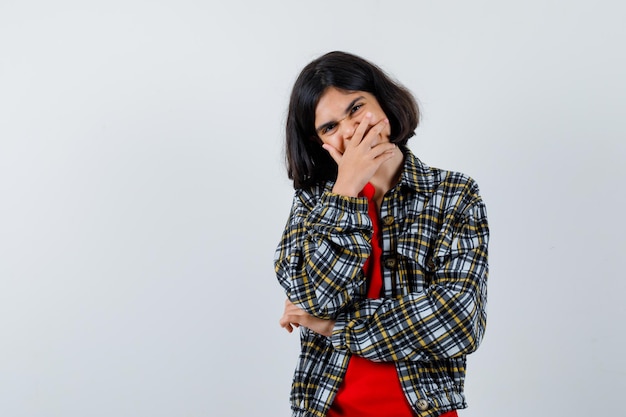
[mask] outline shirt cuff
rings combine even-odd
[[[363,212],[367,213],[368,209],[368,201],[366,197],[350,197],[337,194],[330,192],[325,192],[321,197],[321,202],[326,205],[344,212]]]
[[[346,330],[348,323],[348,319],[346,314],[342,313],[335,319],[335,323],[332,334],[330,340],[332,344],[335,349],[340,351],[347,350]]]
[[[366,235],[370,236],[372,225],[371,220],[368,215],[368,204],[366,198],[358,197],[348,197],[328,192],[325,192],[321,197],[317,206],[310,213],[305,221],[305,227],[317,233],[328,234],[334,234],[335,232],[346,233],[357,231],[367,231]]]

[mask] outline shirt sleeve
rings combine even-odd
[[[341,196],[324,190],[318,198],[312,190],[297,190],[294,198],[290,215],[279,245],[275,253],[274,265],[278,280],[284,289],[290,301],[314,316],[326,319],[333,318],[356,298],[363,298],[366,291],[366,279],[362,271],[362,267],[371,251],[372,222],[367,213],[367,198]]]
[[[481,197],[476,197],[462,209],[451,212],[443,223],[429,266],[432,268],[430,282],[422,291],[408,294],[392,299],[362,299],[355,303],[353,309],[338,315],[331,340],[335,348],[376,361],[429,361],[459,356],[473,352],[482,340],[486,324],[486,306],[488,267],[487,256],[489,232],[485,207]]]

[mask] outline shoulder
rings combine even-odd
[[[406,156],[402,181],[411,188],[413,188],[418,192],[427,194],[434,193],[444,193],[447,195],[455,195],[461,192],[467,192],[478,195],[479,193],[478,185],[474,179],[464,173],[432,167],[423,162],[409,150],[405,151]]]
[[[461,211],[470,206],[482,203],[479,186],[473,178],[466,174],[461,172],[443,169],[429,166],[408,151],[405,167],[405,183],[419,193],[425,195],[432,205],[436,206],[445,211],[452,209],[456,211]]]
[[[431,168],[434,180],[434,190],[444,194],[448,196],[463,195],[470,197],[479,197],[480,193],[477,182],[473,178],[466,174],[461,172],[446,170],[438,168]]]

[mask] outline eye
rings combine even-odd
[[[320,132],[323,135],[329,134],[330,133],[336,128],[337,124],[333,123],[329,124],[328,124],[321,129]]]
[[[352,115],[358,112],[364,105],[365,104],[360,103],[356,103],[350,110],[350,114]]]

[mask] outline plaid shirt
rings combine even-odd
[[[332,336],[326,337],[300,326],[301,351],[292,386],[291,403],[294,417],[324,417],[341,383],[351,355],[358,355],[373,361],[394,361],[406,398],[419,416],[436,416],[446,411],[467,407],[463,391],[466,356],[477,348],[483,336],[486,323],[488,225],[485,208],[476,183],[465,175],[426,166],[407,149],[401,179],[385,196],[380,208],[383,281],[382,299],[367,299],[367,282],[362,268],[369,255],[372,224],[367,212],[367,198],[341,196],[332,193],[333,182],[306,189],[296,190],[291,213],[275,256],[275,269],[278,279],[292,302],[316,317],[336,320]]]

